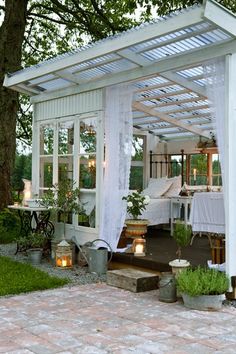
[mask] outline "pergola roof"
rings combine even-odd
[[[196,135],[208,136],[213,129],[209,104],[206,94],[203,65],[206,60],[235,52],[236,48],[236,20],[234,15],[212,0],[207,0],[204,5],[199,5],[173,13],[168,16],[94,43],[25,69],[6,76],[4,85],[15,90],[32,96],[32,102],[38,102],[54,98],[104,87],[114,84],[125,82],[133,82],[135,89],[135,100],[133,104],[134,116],[134,126],[140,129],[149,131],[165,139],[186,138]]]

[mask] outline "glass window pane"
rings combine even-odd
[[[53,162],[52,157],[41,157],[40,160],[40,187],[43,188],[47,188],[52,187],[53,181]]]
[[[130,177],[130,189],[133,190],[142,190],[143,188],[143,167],[141,166],[131,166]]]
[[[132,146],[132,161],[143,161],[144,155],[144,138],[139,136],[135,136],[133,137]]]
[[[54,131],[53,127],[47,126],[41,126],[40,131],[40,155],[52,155],[53,153],[53,143]]]
[[[68,179],[72,181],[73,179],[73,156],[60,156],[58,162],[58,181],[66,180]]]
[[[96,118],[88,118],[80,121],[80,153],[92,153],[96,152],[96,133],[97,135],[96,128]]]
[[[96,188],[96,156],[94,155],[85,155],[80,157],[80,169],[79,184],[80,188],[84,188],[91,189]]]
[[[96,193],[92,191],[81,191],[80,194],[80,200],[83,204],[83,206],[84,210],[78,216],[78,224],[81,226],[85,226],[95,228],[95,214],[96,206],[95,208]]]
[[[58,153],[61,154],[73,154],[74,148],[74,126],[73,122],[64,122],[59,124],[58,139]]]

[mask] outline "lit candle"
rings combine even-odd
[[[144,248],[143,245],[144,244],[137,244],[135,248],[135,253],[143,253]]]
[[[67,265],[67,260],[62,260],[62,267],[66,267]]]
[[[196,175],[197,171],[195,167],[193,170],[193,173],[194,181],[196,181]]]

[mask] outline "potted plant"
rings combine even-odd
[[[36,230],[37,231],[32,231],[29,235],[22,237],[18,238],[17,241],[18,246],[19,250],[24,251],[26,251],[29,258],[30,262],[34,264],[38,264],[41,263],[42,256],[43,252],[43,249],[47,242],[47,238],[45,236],[42,231]]]
[[[217,270],[199,266],[198,268],[192,269],[190,268],[186,269],[179,274],[177,278],[177,289],[181,292],[185,306],[193,309],[202,310],[219,310],[222,306],[222,302],[225,298],[225,294],[228,290],[229,286],[229,279],[225,272],[221,272]]]
[[[41,204],[54,212],[59,214],[61,219],[63,223],[63,238],[65,241],[66,231],[66,224],[68,217],[70,213],[75,213],[77,214],[83,211],[83,206],[79,199],[80,189],[74,187],[75,183],[68,179],[66,179],[56,184],[45,193],[42,198]]]
[[[147,233],[147,229],[148,221],[147,219],[139,219],[139,216],[141,216],[143,211],[145,210],[147,205],[149,204],[150,200],[149,196],[142,195],[140,192],[133,192],[133,193],[123,197],[122,199],[127,201],[127,213],[133,218],[131,219],[126,219],[125,223],[127,227],[126,231],[125,233],[127,237],[131,237],[134,238],[139,237]]]
[[[174,274],[178,274],[183,269],[187,267],[189,267],[190,263],[186,260],[182,258],[182,248],[187,246],[190,244],[191,240],[192,233],[191,226],[186,224],[180,220],[177,220],[175,226],[173,234],[173,237],[177,245],[177,249],[176,253],[178,258],[168,263],[172,267],[172,271]]]

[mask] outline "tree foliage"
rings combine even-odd
[[[0,50],[0,168],[0,209],[10,202],[10,177],[12,172],[16,142],[16,121],[17,123],[17,137],[27,143],[31,144],[31,130],[32,112],[29,105],[28,98],[21,96],[21,105],[18,107],[18,97],[17,93],[2,87],[5,74],[37,63],[43,60],[51,58],[57,54],[63,53],[95,40],[99,40],[127,29],[137,24],[135,14],[140,13],[140,21],[149,20],[155,12],[159,15],[164,15],[171,11],[192,5],[202,1],[192,0],[181,1],[177,0],[164,1],[158,0],[122,0],[116,1],[106,0],[6,0],[0,2]],[[219,0],[221,4],[236,12],[236,3],[231,0]]]

